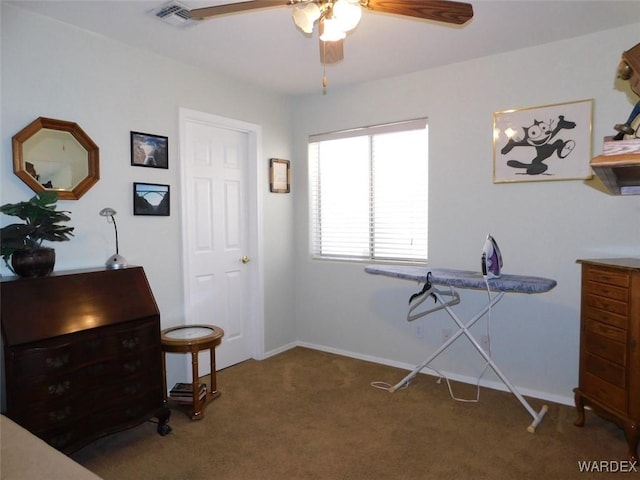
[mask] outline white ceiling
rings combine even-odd
[[[360,25],[347,36],[344,45],[344,61],[326,68],[330,88],[394,76],[489,55],[555,41],[640,22],[640,1],[586,1],[574,0],[552,1],[499,1],[473,0],[474,18],[462,27],[374,12],[364,12]],[[319,60],[317,33],[307,37],[292,23],[290,6],[270,8],[212,18],[188,28],[170,26],[149,13],[167,1],[88,0],[76,1],[42,0],[17,0],[7,2],[128,44],[191,64],[223,73],[233,78],[250,82],[280,93],[295,95],[321,91],[322,67]],[[239,0],[180,0],[188,8],[234,3]]]

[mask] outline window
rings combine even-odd
[[[427,260],[428,204],[428,128],[426,119],[422,119],[372,127],[312,136],[309,145],[311,228],[311,250],[314,258],[348,259],[353,260],[423,262]]]

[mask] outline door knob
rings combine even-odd
[[[250,262],[250,258],[246,255],[241,258],[241,262],[244,264],[246,264]]]

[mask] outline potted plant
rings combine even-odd
[[[20,218],[25,223],[16,223],[0,228],[0,254],[11,271],[22,277],[36,277],[49,275],[53,270],[55,262],[55,249],[41,246],[43,241],[68,241],[73,234],[74,227],[66,226],[59,224],[70,220],[69,211],[56,211],[57,193],[53,191],[46,191],[36,195],[29,200],[0,206],[0,213]]]

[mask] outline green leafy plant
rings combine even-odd
[[[56,203],[58,199],[57,193],[53,191],[46,191],[36,195],[29,200],[12,204],[7,204],[0,206],[0,213],[20,218],[25,223],[16,223],[0,228],[0,254],[9,268],[9,260],[15,251],[20,250],[42,248],[42,241],[48,241],[55,242],[68,241],[73,234],[74,227],[59,225],[60,222],[70,221],[69,212],[56,210]]]

